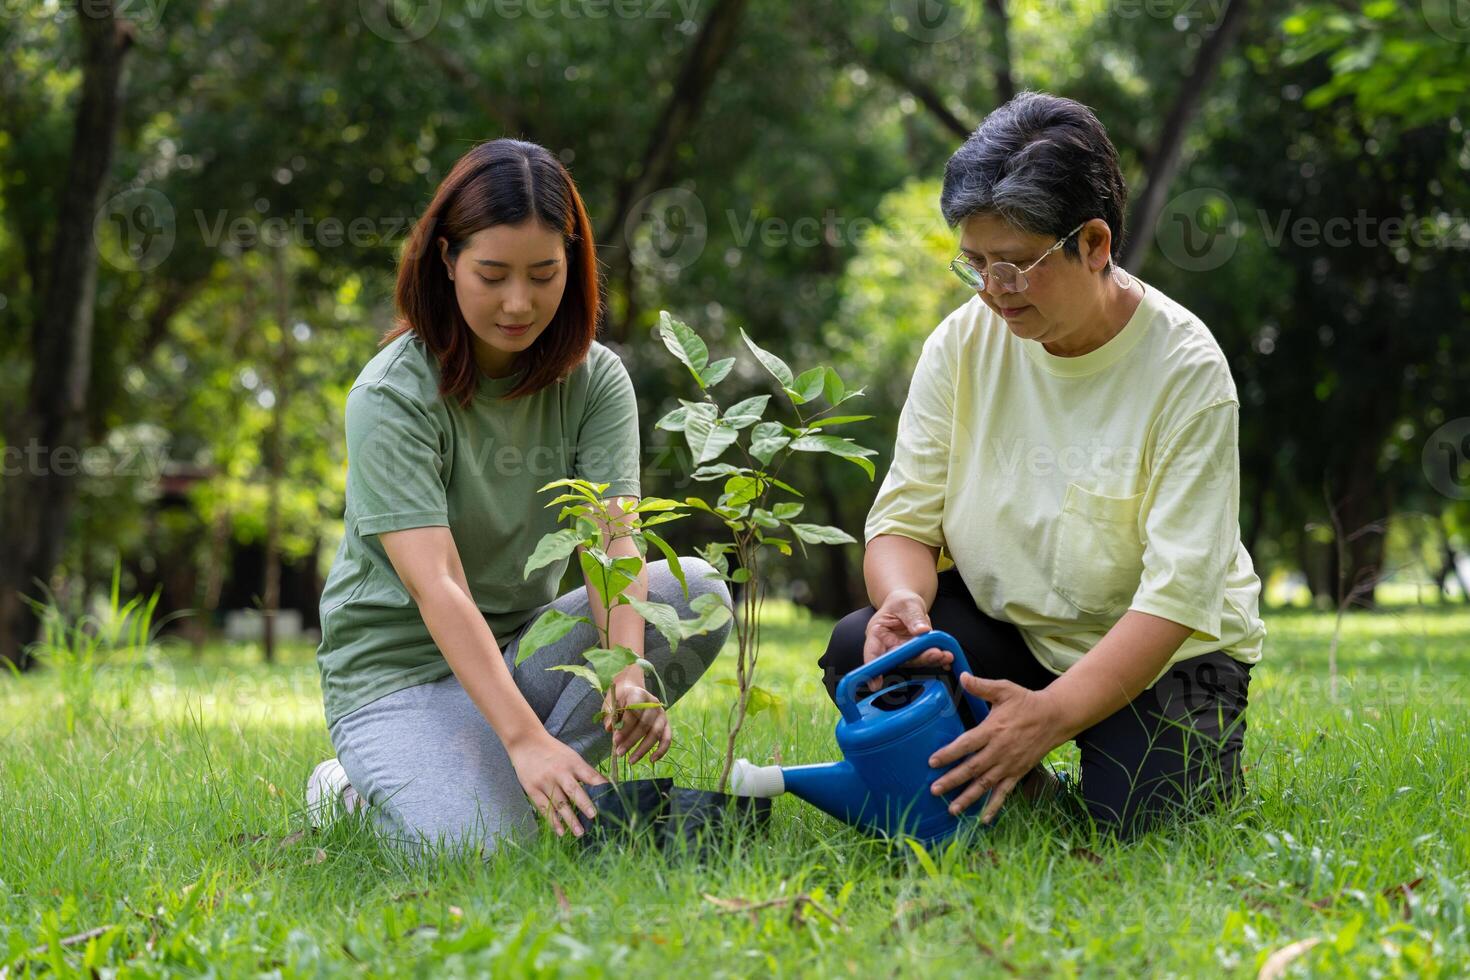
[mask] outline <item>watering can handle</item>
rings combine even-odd
[[[860,684],[894,669],[933,648],[944,649],[953,655],[952,671],[957,688],[967,700],[977,723],[986,718],[989,708],[984,700],[966,691],[960,683],[960,675],[971,670],[959,643],[948,632],[932,631],[913,638],[891,651],[849,673],[839,682],[836,701],[843,716],[848,722],[857,722],[861,717],[856,701],[855,694]]]

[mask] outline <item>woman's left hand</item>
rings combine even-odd
[[[1056,724],[1056,714],[1044,692],[1033,691],[1008,681],[983,679],[965,672],[960,679],[966,690],[990,703],[990,711],[985,720],[936,752],[930,759],[930,766],[938,768],[960,759],[964,760],[932,784],[933,794],[940,795],[968,783],[963,792],[950,803],[949,811],[957,816],[988,792],[992,793],[981,818],[987,824],[994,818],[1009,793],[1051,750],[1066,739]]]
[[[613,753],[615,758],[628,754],[628,765],[634,764],[645,756],[649,756],[651,762],[660,760],[671,746],[671,726],[664,707],[655,696],[644,688],[640,680],[618,678],[604,699],[604,729],[613,732]],[[620,716],[623,724],[614,730],[614,720]],[[650,704],[654,707],[633,707]]]

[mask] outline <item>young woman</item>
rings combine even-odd
[[[584,786],[605,781],[593,767],[611,750],[632,762],[663,757],[672,739],[664,708],[632,711],[616,734],[598,716],[604,701],[588,683],[552,666],[579,663],[598,637],[585,625],[515,667],[519,635],[548,606],[607,625],[607,611],[591,587],[556,596],[566,561],[522,578],[524,562],[557,517],[537,488],[564,476],[604,483],[624,507],[639,495],[639,431],[633,387],[619,357],[593,340],[601,307],[594,241],[583,203],[567,170],[543,147],[511,139],[479,144],[456,163],[415,228],[400,263],[396,295],[400,321],[348,393],[346,416],[348,455],[345,534],[324,589],[319,660],[327,723],[338,758],[319,765],[307,785],[311,809],[364,802],[380,828],[410,843],[441,842],[491,848],[501,836],[532,824],[537,810],[559,834],[583,832],[579,817],[596,815]],[[713,661],[730,627],[680,644],[677,654],[626,605],[612,615],[610,639],[640,653],[656,667],[670,702],[682,695]],[[730,597],[707,563],[683,558],[687,597],[664,562],[650,563],[628,593],[672,605],[687,618],[691,599],[710,590]],[[621,672],[606,699],[620,706],[656,700],[637,666]],[[613,554],[637,554],[626,537],[613,545]]]

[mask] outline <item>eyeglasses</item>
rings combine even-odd
[[[978,291],[984,291],[987,287],[987,277],[993,277],[1004,293],[1017,293],[1025,291],[1029,285],[1026,275],[1048,257],[1061,248],[1087,224],[1083,222],[1058,241],[1037,259],[1022,269],[1010,262],[997,262],[984,272],[974,267],[964,253],[957,255],[949,265],[950,270],[968,286]]]

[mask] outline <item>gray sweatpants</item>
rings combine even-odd
[[[505,748],[453,674],[440,680],[399,690],[345,715],[330,727],[330,736],[344,771],[382,833],[411,847],[426,842],[493,849],[499,837],[533,829],[537,817],[521,787]],[[581,654],[599,643],[595,629],[582,623],[559,642],[543,648],[517,668],[514,664],[523,628],[512,638],[497,637],[516,685],[549,732],[595,765],[610,753],[611,737],[594,716],[601,710],[601,697],[589,683],[569,672],[547,669],[555,665],[585,663]],[[732,626],[728,623],[715,632],[681,641],[675,655],[662,635],[649,626],[645,635],[645,658],[654,665],[670,705],[688,691],[715,659]],[[674,606],[683,618],[691,618],[690,599],[714,591],[729,605],[730,592],[705,561],[692,557],[679,560],[690,589],[687,599],[665,561],[648,564],[649,599]],[[553,607],[572,616],[590,616],[586,588],[576,588],[536,612]],[[650,688],[658,695],[658,683],[650,678]]]

